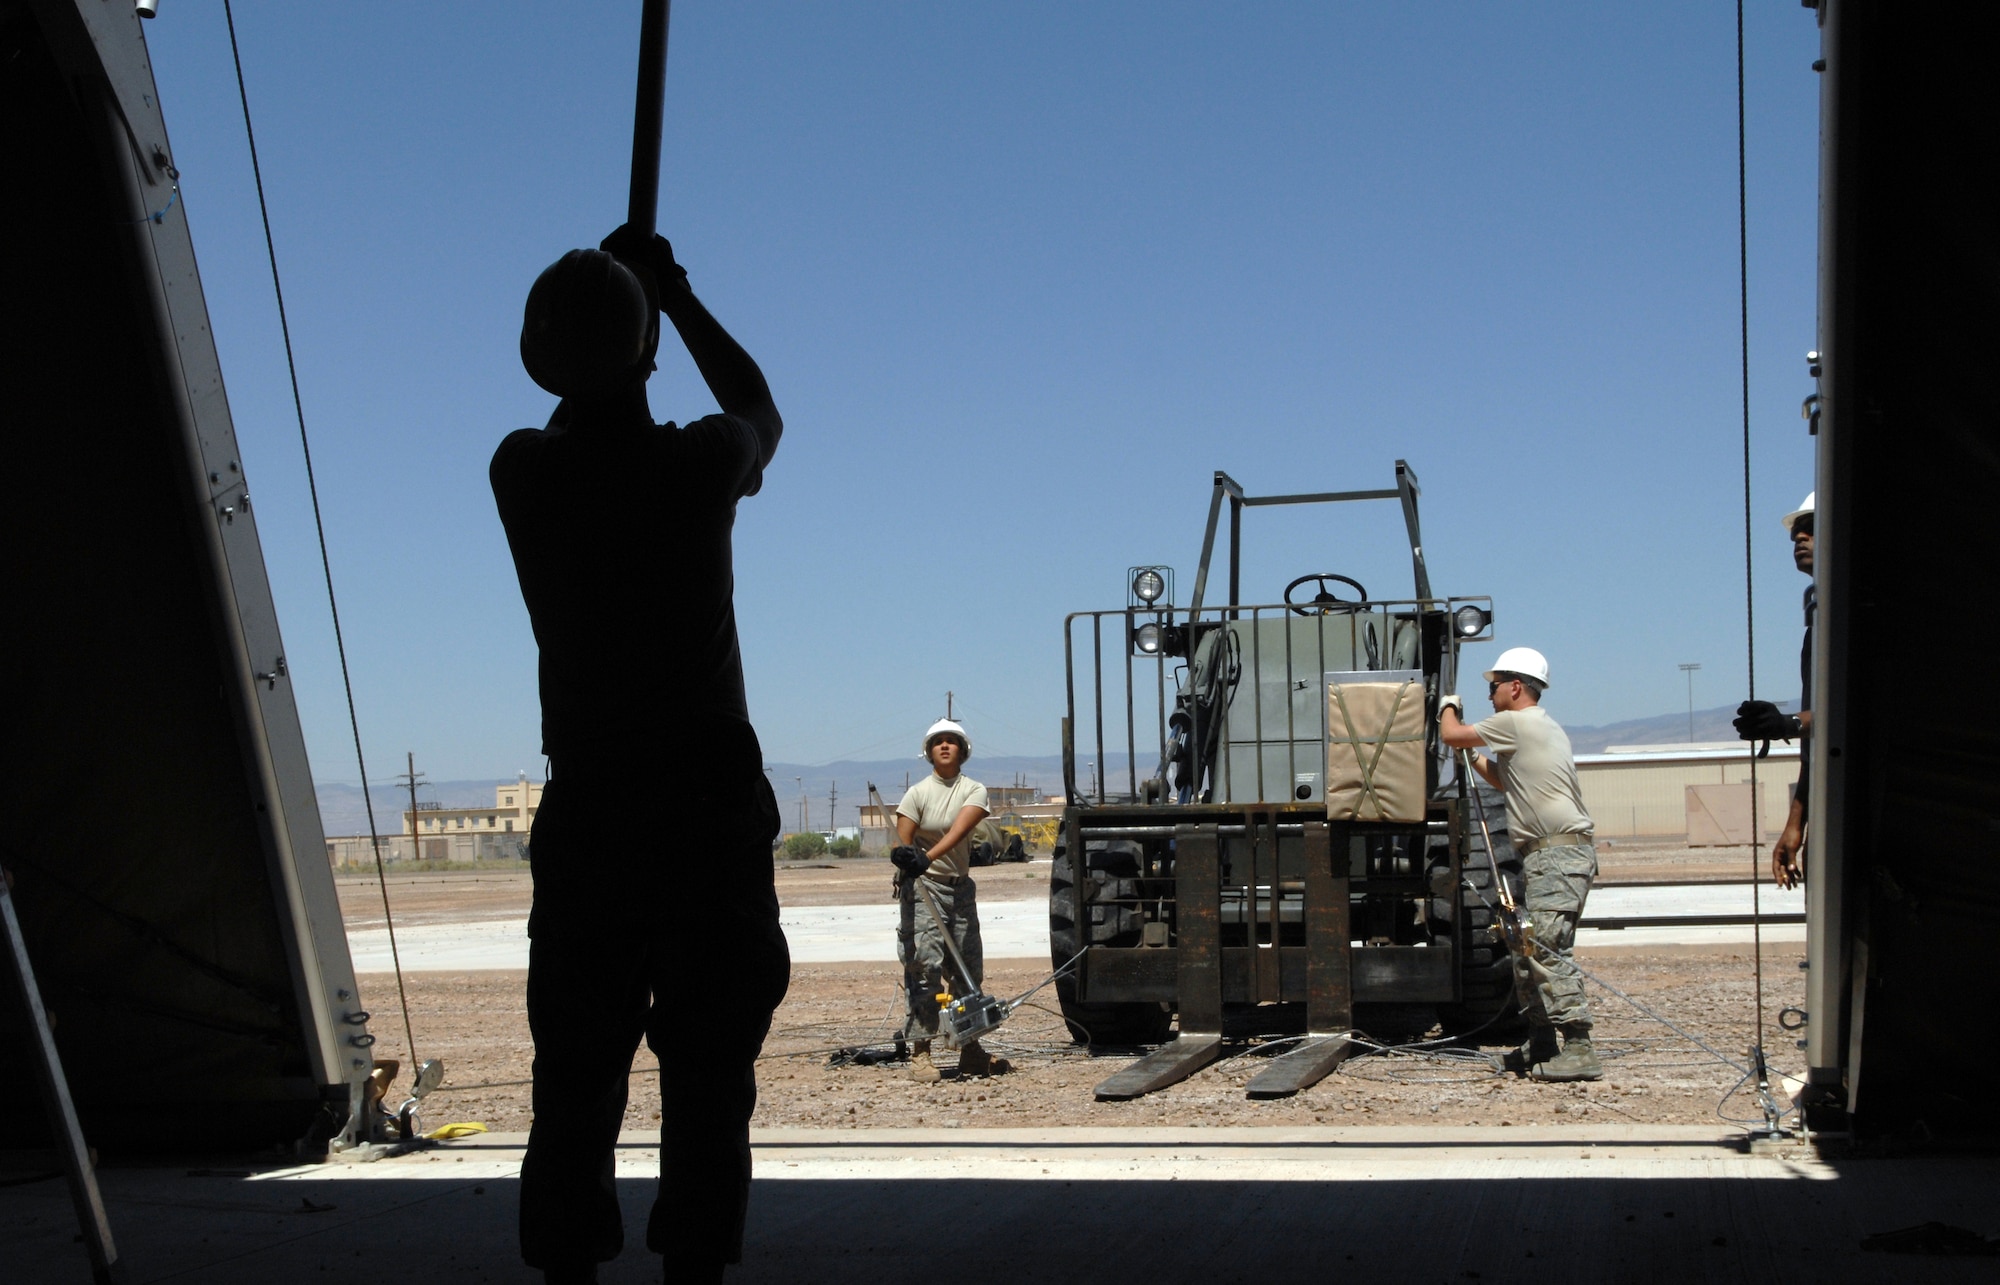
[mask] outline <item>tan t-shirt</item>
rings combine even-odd
[[[1539,705],[1523,709],[1498,712],[1473,726],[1488,746],[1506,797],[1510,834],[1516,840],[1576,832],[1588,835],[1595,828],[1583,805],[1570,741],[1561,727]]]
[[[912,786],[897,805],[897,814],[915,821],[917,838],[928,844],[934,844],[951,826],[963,809],[969,806],[987,811],[989,797],[985,786],[962,773],[949,783],[934,773]],[[933,872],[941,876],[964,876],[969,872],[972,835],[947,851],[930,850]]]

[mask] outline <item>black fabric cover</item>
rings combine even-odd
[[[0,204],[6,290],[0,310],[0,394],[11,465],[0,558],[0,668],[6,682],[0,775],[6,786],[0,860],[14,875],[17,907],[89,1143],[106,1152],[260,1146],[299,1139],[318,1114],[246,753],[228,691],[218,595],[200,539],[198,494],[161,374],[177,349],[152,323],[125,199],[107,162],[124,142],[82,105],[92,91],[64,80],[34,20],[10,10],[0,17],[0,114],[10,168],[9,198]],[[2,1002],[0,1022],[0,1149],[46,1144],[46,1125],[17,1006]]]
[[[1837,0],[1828,58],[1836,75],[1822,196],[1832,203],[1835,242],[1822,246],[1822,320],[1833,431],[1821,489],[1822,637],[1845,658],[1819,705],[1841,710],[1846,728],[1818,750],[1844,759],[1848,787],[1830,824],[1844,827],[1858,930],[1869,964],[1854,1121],[1862,1132],[1945,1141],[1997,1129],[1982,1074],[2000,1058],[2000,1005],[1994,988],[2000,917],[2000,730],[1982,701],[2000,645],[2000,599],[1993,592],[2000,533],[1992,497],[2000,493],[2000,395],[1994,376],[2000,345],[2000,220],[1989,192],[1996,149],[1990,61],[1996,24],[1992,8]],[[1833,620],[1825,612],[1829,595],[1841,602]]]

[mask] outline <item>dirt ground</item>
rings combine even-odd
[[[944,1082],[920,1087],[899,1066],[829,1067],[829,1055],[840,1047],[884,1040],[892,1031],[897,992],[895,968],[876,964],[798,965],[760,1064],[758,1126],[931,1127],[1382,1124],[1532,1125],[1591,1121],[1697,1124],[1758,1117],[1755,1099],[1741,1091],[1717,1108],[1741,1073],[1603,989],[1593,989],[1597,1045],[1608,1072],[1601,1084],[1543,1085],[1496,1073],[1461,1050],[1434,1056],[1389,1052],[1350,1060],[1332,1077],[1292,1099],[1257,1103],[1244,1098],[1243,1086],[1283,1044],[1246,1044],[1188,1081],[1135,1102],[1098,1103],[1092,1087],[1126,1064],[1131,1055],[1096,1055],[1069,1042],[1046,989],[987,1042],[1015,1063],[1012,1074],[985,1080],[957,1080],[948,1054]],[[528,1128],[531,1050],[522,1003],[525,974],[518,972],[416,973],[406,978],[419,1052],[446,1059],[446,1090],[429,1100],[425,1125],[472,1120],[505,1132]],[[1582,966],[1740,1064],[1751,1039],[1753,980],[1750,948],[1745,947],[1611,948],[1583,955]],[[1800,1055],[1774,1021],[1779,1008],[1803,999],[1800,948],[1786,945],[1765,951],[1766,1046],[1777,1069],[1796,1069]],[[363,975],[362,992],[376,1010],[377,1056],[402,1058],[404,1041],[390,974]],[[650,1054],[639,1051],[627,1128],[654,1128],[659,1107]],[[1011,998],[1041,980],[1047,967],[1038,961],[1008,960],[989,965],[988,991]],[[679,1055],[702,1057],[698,1038]]]
[[[832,1067],[828,1057],[841,1048],[887,1041],[899,1016],[895,966],[855,963],[796,966],[760,1066],[759,1126],[930,1127],[1383,1124],[1516,1125],[1589,1121],[1695,1124],[1758,1117],[1754,1096],[1742,1090],[1722,1102],[1742,1073],[1598,985],[1592,995],[1606,1079],[1597,1084],[1543,1085],[1496,1073],[1471,1048],[1414,1050],[1357,1057],[1316,1087],[1287,1100],[1250,1102],[1242,1087],[1286,1042],[1248,1042],[1188,1081],[1134,1102],[1098,1103],[1091,1089],[1129,1061],[1131,1053],[1096,1053],[1072,1044],[1045,989],[987,1043],[1015,1063],[1012,1074],[986,1080],[957,1079],[951,1054],[939,1058],[947,1077],[939,1084],[917,1086],[902,1065]],[[419,1053],[447,1061],[446,1088],[427,1102],[426,1125],[473,1120],[507,1132],[528,1127],[531,1059],[520,972],[414,973],[405,978]],[[1740,1065],[1752,1040],[1754,979],[1750,946],[1605,948],[1580,955],[1583,967]],[[388,891],[399,924],[525,917],[532,889],[524,871],[391,874]],[[1738,879],[1747,875],[1751,853],[1667,845],[1605,845],[1601,882]],[[779,865],[780,900],[791,906],[856,904],[888,896],[886,862],[854,861]],[[1792,1036],[1776,1027],[1778,1010],[1803,1001],[1802,949],[1786,944],[1765,951],[1766,1047],[1777,1071],[1800,1065]],[[374,1012],[378,1057],[408,1060],[393,975],[371,974],[359,980]],[[1047,894],[1048,862],[980,870],[981,900],[1042,900]],[[342,904],[351,929],[381,925],[381,891],[373,878],[340,878]],[[986,989],[1009,999],[1042,981],[1048,965],[1035,959],[991,961]],[[639,1051],[627,1127],[649,1129],[659,1117],[651,1054]],[[1423,1031],[1373,1031],[1384,1043],[1406,1043]],[[681,1056],[702,1057],[699,1038],[691,1038]]]

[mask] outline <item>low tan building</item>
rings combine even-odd
[[[407,834],[380,836],[381,859],[388,864],[421,861],[425,863],[470,863],[486,861],[523,861],[527,859],[528,833],[479,830],[427,838],[413,838]],[[374,869],[375,846],[368,835],[327,837],[325,842],[330,865],[336,868]]]
[[[1577,756],[1576,764],[1584,802],[1600,839],[1687,839],[1696,843],[1747,842],[1752,747],[1742,741],[1704,744],[1613,746],[1604,753]],[[1761,797],[1758,820],[1766,838],[1774,838],[1783,826],[1799,770],[1799,747],[1779,743],[1755,766]]]

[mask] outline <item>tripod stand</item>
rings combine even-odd
[[[0,872],[0,934],[9,966],[3,970],[17,983],[14,988],[32,1031],[34,1066],[57,1151],[62,1160],[95,1280],[102,1285],[119,1285],[127,1279],[117,1252],[96,1179],[30,960],[11,893],[9,877]]]

